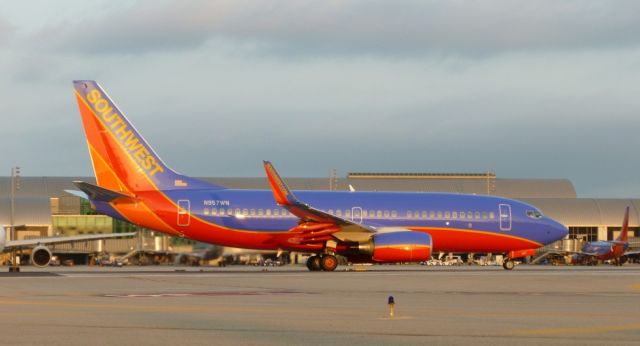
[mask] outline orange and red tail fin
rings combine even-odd
[[[188,188],[223,188],[176,173],[166,165],[112,101],[106,93],[97,82],[88,80],[73,81],[78,105],[98,186],[115,191],[129,192],[151,190],[164,190]]]

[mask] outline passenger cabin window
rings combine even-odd
[[[412,218],[413,216],[412,212],[411,211],[407,211],[406,216],[408,218]]]
[[[543,217],[542,213],[537,210],[527,210],[526,213],[529,218],[535,219],[539,219]]]
[[[209,209],[208,208],[204,208],[203,213],[205,215],[209,215]]]
[[[391,213],[391,217],[394,218],[396,218],[398,215],[397,211],[393,210]]]
[[[491,220],[495,219],[495,213],[493,212],[489,212],[489,217]]]
[[[216,215],[218,214],[217,208],[212,208],[211,211],[211,215],[215,216]]]

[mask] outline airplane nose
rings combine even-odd
[[[568,230],[567,227],[560,223],[552,219],[548,219],[547,222],[548,223],[550,227],[549,234],[551,242],[556,241],[562,239],[568,234]]]

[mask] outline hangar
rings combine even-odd
[[[328,178],[285,178],[293,190],[348,190],[352,188],[361,191],[403,191],[440,192],[494,195],[521,200],[540,208],[544,213],[566,225],[569,229],[568,239],[548,246],[570,250],[576,250],[583,241],[604,240],[613,240],[620,230],[625,207],[630,206],[630,247],[640,247],[640,199],[607,199],[579,198],[571,181],[564,179],[513,179],[497,178],[494,172],[480,173],[394,173],[356,172],[339,179],[334,173]],[[64,192],[77,189],[72,182],[79,180],[94,183],[94,177],[21,177],[21,189],[16,193],[15,225],[24,225],[18,233],[18,240],[43,236],[127,232],[137,228],[133,225],[101,215],[95,215],[86,201]],[[182,243],[178,240],[169,241],[168,237],[150,232],[143,232],[142,239],[118,239],[94,242],[83,245],[59,245],[56,249],[60,251],[86,253],[106,251],[124,253],[140,249],[141,243],[148,251],[165,252],[178,249]],[[268,182],[264,177],[248,178],[225,178],[205,177],[200,179],[231,188],[248,189],[269,189]],[[5,227],[9,226],[9,214],[11,177],[0,177],[0,223]]]

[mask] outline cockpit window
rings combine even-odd
[[[527,210],[526,215],[527,213],[527,216],[533,219],[539,219],[543,217],[542,213],[540,211],[536,210]]]

